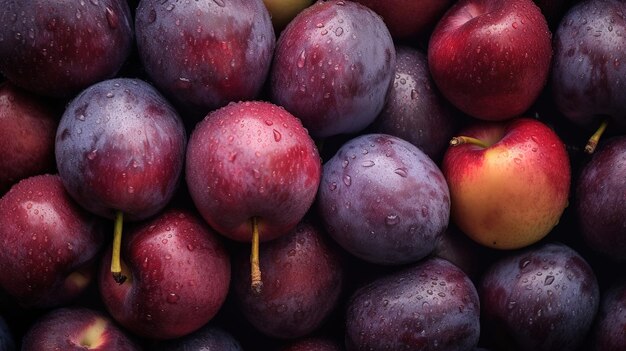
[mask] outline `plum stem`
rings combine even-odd
[[[484,148],[488,148],[489,146],[488,144],[481,140],[473,137],[465,136],[454,136],[450,141],[450,145],[452,146],[456,146],[464,144],[470,144],[478,146]]]
[[[126,276],[122,272],[120,259],[121,253],[121,242],[122,236],[123,218],[123,214],[121,211],[117,211],[115,216],[114,231],[111,264],[111,271],[113,278],[118,284],[122,284],[126,280]]]
[[[589,139],[586,144],[584,150],[587,154],[592,154],[595,150],[597,146],[600,139],[604,133],[608,125],[608,120],[606,119],[604,120],[603,120],[599,127],[593,134]]]
[[[250,260],[251,266],[251,288],[253,292],[257,295],[261,293],[263,284],[261,277],[260,263],[259,256],[259,238],[258,221],[257,217],[252,217],[251,221],[252,227],[252,244]]]

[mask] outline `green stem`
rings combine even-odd
[[[584,149],[587,154],[592,154],[595,150],[598,144],[601,137],[604,133],[608,125],[608,119],[605,119],[600,125],[598,129],[596,131],[589,139],[586,144]]]
[[[450,141],[450,145],[452,146],[456,146],[464,144],[470,144],[478,146],[484,148],[488,148],[489,146],[488,144],[481,140],[473,137],[465,136],[454,136]]]
[[[121,245],[123,222],[123,214],[121,211],[117,211],[115,216],[114,231],[111,264],[111,271],[113,278],[118,284],[122,284],[126,280],[126,276],[122,272],[120,256],[121,256]]]

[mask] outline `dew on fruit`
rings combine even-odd
[[[371,167],[375,165],[374,161],[368,160],[361,162],[361,165],[366,168]]]
[[[403,168],[398,168],[394,170],[394,173],[404,178],[406,178],[408,176],[408,172],[406,168],[402,167]]]
[[[273,133],[274,139],[277,143],[278,142],[281,140],[282,136],[280,132],[278,130],[274,129],[273,128]]]
[[[351,176],[347,175],[344,175],[343,179],[343,183],[347,186],[350,186],[352,181],[352,180]]]
[[[166,301],[171,304],[175,304],[176,303],[180,300],[180,296],[174,293],[169,293],[166,298]]]
[[[172,11],[175,7],[175,5],[173,4],[169,4],[166,8],[167,11]]]
[[[214,0],[212,1],[220,7],[225,7],[225,1],[223,0]]]
[[[116,29],[119,25],[119,16],[108,7],[106,7],[106,15],[107,22],[110,28],[112,29]]]

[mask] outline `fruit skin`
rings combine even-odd
[[[430,38],[428,49],[428,60],[431,73],[435,82],[444,96],[454,105],[465,113],[477,118],[487,120],[505,120],[523,114],[535,101],[546,84],[550,67],[552,54],[551,35],[545,18],[533,0],[462,0],[455,3],[439,21]]]
[[[150,349],[162,351],[187,351],[191,350],[222,351],[244,351],[240,344],[230,333],[219,326],[212,323],[208,323],[196,331],[183,337],[170,340],[160,341],[156,342]]]
[[[0,7],[0,37],[5,40],[0,40],[0,69],[8,80],[25,89],[44,96],[69,97],[99,81],[113,77],[120,69],[130,53],[134,38],[131,14],[127,1],[117,0],[101,0],[97,3],[33,0],[5,0]]]
[[[278,351],[343,351],[342,345],[335,340],[328,337],[320,336],[308,336],[293,341],[281,347]]]
[[[352,254],[369,262],[389,265],[404,264],[420,260],[431,253],[448,225],[450,213],[450,196],[447,185],[442,173],[435,163],[417,147],[404,140],[390,135],[373,133],[358,136],[345,143],[332,158],[325,163],[317,203],[317,211],[327,232],[339,245]]]
[[[79,206],[66,192],[58,175],[47,174],[29,177],[15,184],[0,200],[0,246],[0,265],[3,269],[0,279],[0,287],[10,295],[21,305],[28,309],[39,308],[47,308],[67,304],[77,298],[92,281],[93,269],[92,263],[97,259],[103,244],[103,223]]]
[[[623,34],[626,30],[626,19],[623,15],[626,10],[626,4],[622,1],[580,1],[569,9],[560,22],[554,37],[554,60],[551,76],[551,91],[554,102],[560,112],[569,120],[588,129],[598,128],[598,122],[603,119],[610,119],[610,129],[623,132],[626,128],[626,98],[622,81],[626,73],[626,54],[623,48]]]
[[[626,335],[623,328],[626,324],[626,282],[621,278],[610,282],[602,293],[599,310],[593,325],[589,338],[589,344],[588,349],[594,351],[618,351],[626,349]]]
[[[303,217],[314,201],[321,177],[321,161],[316,146],[299,120],[283,108],[268,102],[256,101],[245,101],[228,105],[211,113],[198,123],[192,133],[187,147],[186,166],[186,183],[195,206],[212,228],[231,239],[243,242],[250,242],[252,238],[251,217],[258,217],[260,241],[276,239],[293,229]]]
[[[626,136],[616,136],[606,140],[595,152],[590,160],[584,166],[576,181],[574,205],[577,221],[581,235],[586,245],[607,259],[615,261],[626,261],[626,238],[625,234],[626,222],[624,214],[626,210],[626,178],[623,173],[626,168]]]
[[[479,314],[480,303],[475,286],[467,276],[456,266],[442,258],[429,258],[401,270],[379,278],[359,289],[351,296],[347,306],[346,319],[346,345],[348,351],[365,350],[400,350],[404,349],[419,350],[467,350],[477,345],[480,332]]]
[[[457,129],[459,122],[450,105],[441,95],[431,78],[425,54],[420,51],[409,46],[396,46],[396,63],[394,83],[389,92],[385,106],[374,122],[371,129],[373,132],[393,135],[408,141],[418,147],[432,159],[436,162],[440,162],[451,138]]]
[[[13,184],[22,179],[39,174],[55,172],[54,140],[61,113],[54,107],[52,103],[20,88],[9,82],[0,83],[0,196],[6,192]]]
[[[513,249],[527,246],[538,241],[547,235],[558,222],[568,203],[571,179],[570,161],[563,142],[551,128],[539,120],[527,118],[516,118],[510,121],[496,122],[478,122],[465,128],[458,134],[480,139],[491,146],[485,148],[471,144],[463,144],[449,147],[442,162],[442,170],[449,186],[451,197],[451,218],[463,232],[482,245],[499,249]]]
[[[300,119],[313,137],[320,138],[359,132],[371,123],[383,108],[389,88],[392,83],[396,57],[393,40],[380,16],[365,6],[351,1],[319,1],[304,10],[292,20],[279,37],[270,74],[270,91],[271,101],[285,108]]]
[[[568,246],[557,242],[545,242],[513,253],[494,262],[483,275],[478,289],[482,304],[481,315],[484,335],[490,337],[495,349],[526,351],[524,350],[578,350],[587,334],[597,312],[600,299],[598,282],[592,268],[582,256]]]
[[[136,20],[137,45],[143,68],[156,86],[194,116],[204,117],[207,112],[223,106],[232,101],[249,100],[256,98],[259,94],[268,74],[276,41],[269,13],[262,0],[194,1],[182,3],[172,0],[163,1],[141,0],[137,9]]]
[[[100,293],[108,311],[116,321],[135,334],[154,339],[170,339],[184,336],[200,328],[214,317],[224,302],[230,286],[230,261],[229,254],[219,236],[194,213],[187,210],[169,208],[150,220],[142,222],[127,230],[126,238],[122,244],[123,272],[129,279],[120,285],[115,281],[110,272],[111,253],[110,248],[101,261],[99,280]]]
[[[319,225],[308,218],[301,222],[289,233],[275,240],[260,245],[260,264],[263,274],[263,291],[257,295],[250,289],[250,272],[249,249],[239,252],[234,261],[233,292],[239,307],[248,321],[259,331],[274,338],[293,339],[308,335],[319,329],[338,305],[340,296],[343,291],[344,271],[339,250],[328,240],[327,235]]]
[[[36,320],[24,336],[21,351],[59,350],[76,351],[88,349],[105,351],[137,351],[141,350],[138,344],[107,315],[99,310],[81,307],[65,307],[52,310]]]
[[[183,168],[187,137],[183,123],[177,112],[159,92],[149,84],[139,79],[117,78],[99,82],[86,89],[69,103],[60,121],[56,136],[56,158],[59,174],[67,190],[79,204],[97,215],[113,219],[117,211],[123,211],[125,220],[140,220],[150,217],[164,208],[173,196],[179,184]]]

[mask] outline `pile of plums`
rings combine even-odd
[[[0,0],[0,351],[83,350],[275,350],[279,351],[478,350],[626,350],[626,59],[626,2],[621,0],[157,0]]]

